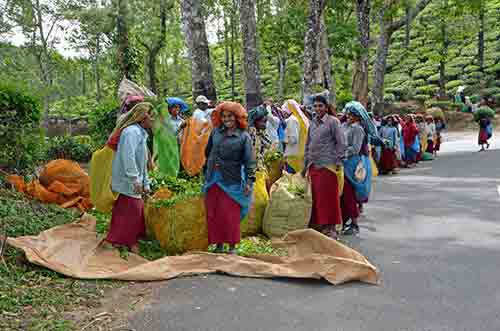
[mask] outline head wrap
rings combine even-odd
[[[120,114],[124,114],[128,112],[129,111],[128,106],[134,103],[139,103],[144,101],[144,97],[143,96],[135,95],[130,95],[132,96],[127,96],[123,101],[120,107]]]
[[[245,129],[249,126],[247,121],[248,115],[244,107],[240,104],[236,102],[224,102],[219,104],[216,108],[212,114],[212,122],[214,127],[220,127],[223,125],[222,118],[222,112],[230,112],[234,114],[236,118],[238,128]]]
[[[250,127],[254,127],[256,122],[261,119],[268,116],[268,111],[265,107],[261,105],[251,110],[248,114],[248,126]]]
[[[381,138],[379,136],[375,125],[373,121],[370,117],[365,108],[362,104],[356,101],[352,101],[345,105],[344,112],[347,114],[351,114],[359,118],[361,124],[365,130],[369,139],[370,143],[377,145],[382,142]]]
[[[181,98],[175,97],[169,97],[165,99],[169,107],[177,105],[180,106],[180,111],[182,112],[186,112],[189,108],[189,107]]]
[[[153,104],[143,102],[138,104],[120,118],[117,125],[110,136],[106,144],[114,150],[117,150],[118,144],[120,139],[121,133],[124,129],[134,124],[142,122],[146,116],[147,113],[153,109]]]
[[[289,114],[291,113],[292,114],[296,117],[299,122],[302,122],[307,131],[308,127],[309,129],[309,120],[302,110],[300,104],[294,100],[291,99],[286,101],[282,107],[282,110]]]

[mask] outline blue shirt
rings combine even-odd
[[[134,198],[141,198],[141,195],[134,192],[134,184],[137,183],[141,185],[146,189],[149,189],[150,183],[147,172],[148,151],[147,146],[148,133],[137,123],[126,128],[122,131],[117,149],[112,164],[112,182],[111,186],[113,191]]]

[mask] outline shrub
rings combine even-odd
[[[39,128],[41,116],[40,102],[35,96],[25,93],[29,88],[5,83],[0,83],[0,140],[2,144],[0,151],[0,165],[10,170],[15,170],[19,172],[31,171],[43,157],[44,140],[42,130]]]
[[[65,159],[72,160],[78,162],[89,162],[92,156],[93,148],[90,142],[88,142],[88,139],[76,137],[68,136],[64,136],[60,137],[55,137],[50,139],[48,144],[46,156],[47,160],[61,159]]]
[[[438,91],[439,88],[437,86],[433,85],[427,85],[425,86],[417,87],[416,90],[418,94],[425,94],[430,95]]]
[[[475,104],[479,102],[481,98],[479,95],[472,95],[470,98],[471,103]]]
[[[417,79],[412,82],[413,86],[418,87],[420,87],[425,85],[428,83],[423,79]]]
[[[412,76],[413,78],[420,79],[429,77],[434,74],[435,74],[436,70],[433,68],[425,67],[415,71]]]
[[[429,100],[428,99],[425,103],[425,106],[428,108],[440,108],[444,110],[447,110],[452,109],[453,105],[454,105],[453,102],[449,101],[441,101],[433,99]]]
[[[435,74],[427,78],[427,81],[433,83],[439,82],[440,78],[440,74],[438,73],[436,74]]]
[[[470,79],[481,80],[485,78],[485,75],[483,73],[479,72],[473,72],[469,74],[468,73],[468,78]]]
[[[394,103],[396,100],[396,96],[394,94],[390,93],[386,93],[384,96],[384,102],[389,103]]]
[[[465,82],[461,80],[455,80],[448,82],[445,86],[447,90],[451,90],[456,88],[460,86],[465,84]]]
[[[464,72],[466,73],[470,73],[475,72],[480,70],[480,67],[476,65],[467,65],[469,66],[465,67]]]
[[[412,98],[416,101],[421,102],[419,103],[424,103],[431,98],[429,95],[416,95]]]
[[[116,100],[108,100],[101,103],[94,111],[90,113],[89,118],[90,130],[89,130],[93,140],[96,145],[104,145],[107,140],[109,136],[112,132],[116,125],[117,116],[116,116],[119,106],[119,102]]]
[[[56,102],[51,106],[51,115],[56,116],[59,118],[73,119],[87,116],[96,108],[97,104],[95,99],[84,96],[74,96],[67,98],[63,99]]]
[[[498,94],[500,94],[500,87],[493,87],[491,88],[485,89],[481,91],[481,94],[484,96],[489,97]]]
[[[499,63],[495,65],[484,70],[486,71],[486,72],[491,74],[496,73],[500,73],[500,63]]]

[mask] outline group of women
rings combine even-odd
[[[282,107],[277,107],[268,100],[263,105],[250,110],[235,102],[221,102],[211,114],[212,130],[205,150],[206,162],[203,187],[207,217],[209,243],[214,245],[217,253],[223,252],[227,243],[228,253],[236,255],[236,246],[240,241],[240,221],[247,216],[252,200],[252,190],[259,173],[267,172],[265,160],[267,153],[283,152],[283,172],[309,174],[311,168],[332,173],[337,187],[333,198],[330,191],[321,189],[313,180],[313,211],[311,225],[328,223],[319,230],[334,238],[341,232],[347,235],[359,232],[358,219],[370,195],[372,170],[371,154],[375,155],[382,173],[389,173],[402,166],[413,166],[422,156],[423,152],[436,153],[439,149],[441,132],[444,128],[443,121],[411,115],[403,119],[396,115],[385,117],[378,129],[363,106],[356,102],[349,103],[342,114],[335,114],[334,109],[324,97],[316,97],[314,107],[326,113],[310,112],[293,100],[286,101]],[[114,246],[125,246],[136,252],[138,240],[144,233],[144,207],[142,197],[150,189],[147,169],[151,159],[147,144],[149,130],[152,126],[152,106],[139,99],[135,99],[123,105],[117,126],[107,143],[116,151],[113,161],[112,190],[119,196],[113,207],[111,225],[106,242]],[[312,134],[318,136],[316,151],[334,151],[337,155],[331,164],[308,164],[304,159],[306,145],[310,147]],[[339,209],[327,214],[328,204],[320,203],[330,199],[338,201]],[[320,126],[329,121],[340,131],[330,136],[330,129]],[[328,216],[328,220],[319,222],[315,218],[319,214]],[[312,128],[321,128],[317,133],[311,132]]]
[[[428,160],[437,155],[440,149],[442,140],[442,132],[446,129],[446,125],[443,119],[439,117],[434,118],[432,115],[417,115],[411,114],[404,117],[397,115],[391,115],[387,116],[381,120],[379,128],[380,135],[383,141],[382,146],[374,149],[374,157],[381,173],[386,174],[395,173],[398,168],[405,167],[413,167],[419,162],[423,160]]]

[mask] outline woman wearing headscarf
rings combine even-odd
[[[395,126],[395,122],[392,116],[387,116],[382,122],[382,126],[380,132],[381,137],[384,142],[382,149],[380,160],[380,167],[382,174],[388,174],[392,172],[397,168],[397,164],[396,151],[399,142],[397,138],[398,134],[397,130]]]
[[[368,145],[370,140],[375,141],[380,140],[375,129],[375,125],[368,115],[363,105],[358,102],[350,102],[345,107],[344,111],[347,117],[347,124],[345,128],[346,144],[347,145],[344,166],[345,183],[341,201],[342,214],[344,226],[344,234],[351,235],[359,232],[358,219],[360,215],[360,206],[368,200],[371,191],[372,165],[369,156],[369,149]]]
[[[273,143],[268,133],[267,128],[268,115],[269,111],[264,106],[260,106],[251,110],[248,114],[248,123],[249,129],[248,131],[251,138],[254,153],[257,164],[257,170],[261,171],[265,171],[266,168],[265,163],[265,157],[266,153],[273,149]]]
[[[145,101],[143,96],[135,95],[129,95],[123,100],[117,115],[117,123],[119,122],[121,118],[123,118],[125,114],[126,114],[138,104]]]
[[[246,130],[248,125],[246,111],[240,104],[233,102],[224,102],[217,107],[212,116],[213,128],[205,153],[207,161],[203,191],[205,192],[205,202],[207,214],[208,234],[209,244],[216,244],[216,253],[222,253],[225,243],[229,244],[229,254],[236,254],[236,246],[240,241],[240,222],[248,213],[252,192],[252,187],[255,180],[255,161],[252,151],[252,139]]]
[[[417,161],[421,161],[422,159],[423,154],[427,149],[427,124],[426,124],[424,116],[420,114],[419,113],[416,117],[416,121],[417,127],[419,131],[419,136],[420,150],[417,156]]]
[[[416,125],[413,115],[408,115],[404,124],[403,129],[403,136],[405,151],[406,163],[408,167],[413,166],[417,161],[417,156],[420,151],[419,136],[419,130]]]
[[[300,105],[295,100],[288,100],[283,105],[282,110],[287,118],[286,120],[285,141],[285,150],[284,155],[287,166],[287,172],[294,173],[301,172],[303,167],[304,159],[304,152],[309,126],[309,120],[303,112]]]
[[[138,252],[138,240],[145,234],[144,205],[142,196],[149,191],[150,183],[147,170],[148,154],[147,142],[148,136],[147,130],[151,129],[153,125],[152,118],[152,105],[148,103],[140,103],[121,118],[117,126],[111,135],[107,143],[110,148],[116,151],[114,157],[112,165],[112,176],[111,185],[112,191],[119,195],[113,206],[110,228],[105,241],[115,246],[126,246],[133,252]]]
[[[425,151],[426,152],[431,154],[434,155],[434,142],[436,138],[436,127],[434,121],[434,119],[432,115],[428,115],[425,117],[426,125],[426,131],[427,147]]]

